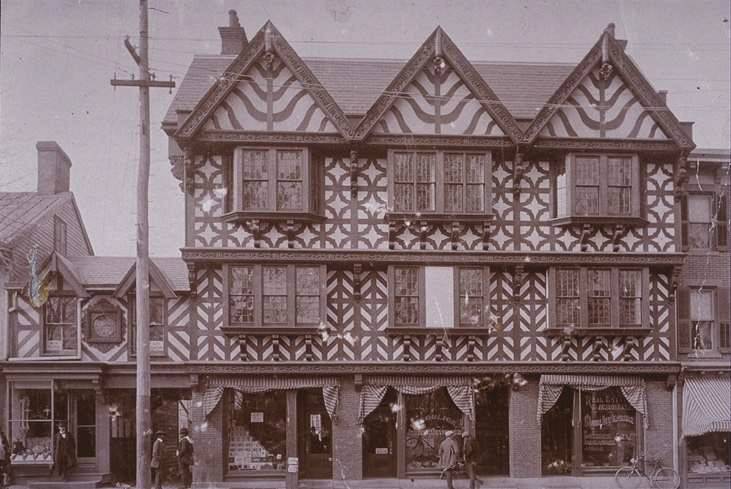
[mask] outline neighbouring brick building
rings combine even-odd
[[[481,474],[510,477],[610,475],[633,455],[647,454],[679,466],[687,459],[678,421],[689,371],[703,363],[685,351],[704,325],[676,321],[676,299],[688,288],[711,285],[681,279],[691,227],[712,222],[687,220],[694,203],[691,125],[678,121],[626,52],[627,42],[616,38],[611,24],[578,64],[469,62],[441,27],[435,30],[408,61],[334,58],[301,58],[269,21],[249,40],[233,12],[228,27],[220,27],[222,54],[195,56],[163,121],[175,177],[180,180],[186,217],[182,259],[156,259],[150,273],[154,289],[152,385],[161,405],[155,423],[173,430],[171,405],[184,398],[196,448],[195,482],[255,487],[263,480],[278,480],[293,489],[299,480],[437,477],[437,448],[447,430],[473,431],[485,454],[477,464]],[[53,420],[24,383],[40,372],[69,391],[91,388],[95,393],[97,445],[117,450],[88,459],[89,473],[108,475],[118,455],[132,450],[128,436],[134,375],[132,259],[53,255],[48,262],[55,274],[50,297],[66,297],[78,311],[64,326],[76,328],[78,341],[65,358],[48,351],[46,308],[33,309],[20,281],[9,286],[9,354],[15,361],[4,364],[9,407],[36,405],[43,420]],[[711,328],[722,352],[722,314]],[[30,417],[8,423],[28,432]],[[716,171],[718,190],[725,177]]]

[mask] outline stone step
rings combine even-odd
[[[101,481],[95,480],[74,480],[62,481],[33,481],[28,483],[28,489],[96,489],[101,486]]]

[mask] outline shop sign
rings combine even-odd
[[[264,413],[262,412],[251,412],[250,415],[250,422],[253,423],[263,423],[264,421]]]
[[[375,454],[378,455],[388,455],[389,453],[389,452],[388,448],[375,448]]]
[[[298,468],[298,457],[288,457],[288,465],[287,472],[290,473],[298,473],[299,469]]]
[[[47,340],[46,345],[46,350],[50,352],[59,352],[63,350],[62,340]]]
[[[163,354],[164,352],[164,343],[163,341],[155,340],[156,341],[151,341],[149,342],[150,352],[152,354]]]

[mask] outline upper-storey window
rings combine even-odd
[[[397,214],[419,214],[427,218],[430,214],[461,215],[483,215],[491,212],[491,160],[490,153],[473,152],[390,150],[389,155],[389,186],[390,212]]]
[[[319,210],[320,171],[312,163],[309,152],[306,148],[261,148],[239,147],[234,151],[233,172],[233,196],[231,202],[230,211],[252,214],[282,215],[289,218],[304,214],[317,214]]]
[[[165,298],[157,295],[151,295],[149,299],[149,351],[151,356],[164,356],[166,353],[165,349],[166,345],[167,301]],[[136,311],[136,299],[134,294],[130,294],[128,301],[129,306],[128,308],[129,338],[130,352],[135,355],[137,346],[136,341],[137,322]]]
[[[554,216],[560,218],[582,218],[586,219],[599,218],[640,218],[640,179],[639,160],[636,155],[578,154],[570,153],[566,158],[565,162],[558,166],[555,177],[554,206]]]
[[[649,273],[647,269],[601,268],[559,268],[552,271],[551,290],[552,328],[640,328],[647,327],[647,296],[649,288]]]
[[[728,288],[714,287],[696,287],[679,288],[677,298],[678,324],[678,342],[680,351],[703,355],[710,353],[729,352],[731,339],[729,328],[729,305],[731,301]]]
[[[43,308],[44,353],[52,355],[72,355],[77,352],[78,342],[77,305],[77,300],[74,296],[57,295],[49,296]]]
[[[391,266],[388,271],[390,305],[389,310],[390,326],[398,328],[452,328],[459,327],[476,328],[489,326],[488,293],[489,269],[485,267]]]
[[[701,191],[693,189],[681,199],[681,210],[683,249],[688,250],[718,250],[722,251],[727,249],[728,230],[727,225],[727,200],[725,194],[711,191]]]
[[[227,299],[225,306],[228,327],[317,327],[325,318],[326,292],[326,267],[321,265],[231,265],[226,267],[225,284]]]

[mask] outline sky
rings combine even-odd
[[[150,0],[150,64],[158,79],[172,78],[179,84],[194,54],[219,54],[220,42],[217,27],[228,24],[228,9],[235,9],[250,39],[269,18],[302,57],[324,56],[408,59],[437,25],[441,25],[470,61],[555,62],[577,63],[593,45],[609,22],[616,23],[616,37],[628,41],[627,50],[656,90],[669,90],[668,105],[681,121],[695,121],[694,138],[699,147],[728,148],[730,136],[731,0],[553,0],[474,0],[408,1],[404,0]],[[138,70],[122,42],[127,34],[138,45],[138,2],[131,0],[0,0],[0,191],[33,191],[36,187],[36,141],[57,140],[72,160],[71,185],[97,255],[135,255],[135,196],[138,155],[138,91],[134,88],[112,88],[110,78],[128,78]],[[177,256],[184,243],[184,198],[167,160],[167,137],[159,126],[172,97],[166,89],[152,89],[151,98],[150,253],[155,256]]]

